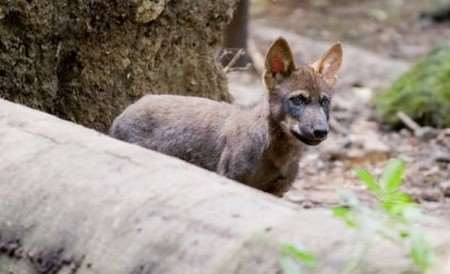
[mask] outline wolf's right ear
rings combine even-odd
[[[287,41],[283,38],[280,37],[272,44],[268,51],[266,55],[265,64],[266,73],[270,73],[273,75],[280,74],[284,76],[290,75],[295,69],[295,65],[292,53]]]
[[[342,64],[343,52],[341,44],[337,42],[318,60],[312,64],[313,69],[318,73],[321,74],[324,79],[330,86],[334,86],[336,82],[336,76]]]

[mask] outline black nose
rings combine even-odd
[[[327,136],[328,132],[328,130],[326,129],[314,129],[313,133],[315,138],[319,139],[323,139]]]

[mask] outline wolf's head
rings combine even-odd
[[[329,130],[329,122],[330,104],[336,79],[336,75],[342,63],[342,46],[338,43],[334,44],[330,49],[323,54],[321,58],[312,64],[296,66],[290,47],[285,39],[279,38],[272,44],[267,53],[265,63],[264,81],[268,91],[270,106],[272,120],[279,124],[285,133],[294,138],[308,145],[316,145],[327,138]]]

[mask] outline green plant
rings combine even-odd
[[[425,234],[421,231],[419,226],[416,224],[418,220],[425,219],[418,207],[407,194],[401,191],[400,188],[403,183],[403,179],[405,168],[405,162],[398,160],[391,160],[387,164],[381,177],[379,180],[366,170],[358,169],[356,173],[359,179],[376,198],[377,204],[372,208],[362,205],[355,196],[350,196],[344,197],[345,205],[333,209],[334,215],[339,218],[345,221],[348,226],[359,231],[363,234],[368,235],[368,238],[373,238],[374,233],[392,241],[397,244],[403,246],[409,250],[410,257],[415,265],[425,274],[430,267],[433,260],[433,252]],[[370,242],[366,244],[370,246]]]
[[[425,235],[417,224],[418,220],[425,220],[426,218],[421,212],[417,204],[405,193],[401,191],[405,169],[405,162],[398,160],[390,160],[386,166],[381,177],[378,179],[369,172],[362,169],[357,169],[356,174],[360,180],[376,198],[376,204],[372,207],[362,204],[354,194],[342,194],[343,205],[333,209],[334,215],[345,222],[347,226],[357,232],[355,248],[353,256],[349,256],[347,264],[340,274],[349,274],[354,273],[365,259],[374,239],[380,236],[389,240],[407,250],[412,261],[422,273],[426,273],[433,261],[433,251]],[[304,248],[294,245],[284,245],[281,249],[281,255],[280,263],[284,274],[303,274],[306,267],[312,269],[318,267],[318,260]]]
[[[313,269],[317,267],[317,260],[314,255],[307,251],[302,247],[298,245],[286,244],[281,247],[281,253],[280,264],[284,274],[303,274],[303,266],[308,268]]]
[[[400,110],[405,113],[422,126],[429,126],[443,128],[450,126],[450,42],[448,41],[432,51],[426,56],[422,58],[407,72],[398,79],[387,92],[378,93],[374,101],[377,115],[383,123],[395,128],[403,126],[397,114]]]

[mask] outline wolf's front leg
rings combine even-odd
[[[276,196],[281,197],[290,189],[296,178],[298,173],[298,163],[299,162],[296,161],[292,162],[287,170],[286,174],[281,175],[275,179],[271,184],[270,182],[270,186],[267,191],[268,192]]]
[[[217,173],[230,179],[243,183],[246,176],[251,172],[249,167],[247,163],[243,162],[242,159],[238,159],[235,155],[232,150],[226,148],[223,152],[220,158],[217,168]]]
[[[251,184],[250,179],[254,174],[258,173],[258,169],[260,168],[262,159],[263,151],[262,146],[249,142],[242,143],[236,142],[231,143],[239,145],[231,145],[225,147],[221,155],[217,168],[217,173],[231,179],[251,186],[260,189],[262,186]]]

